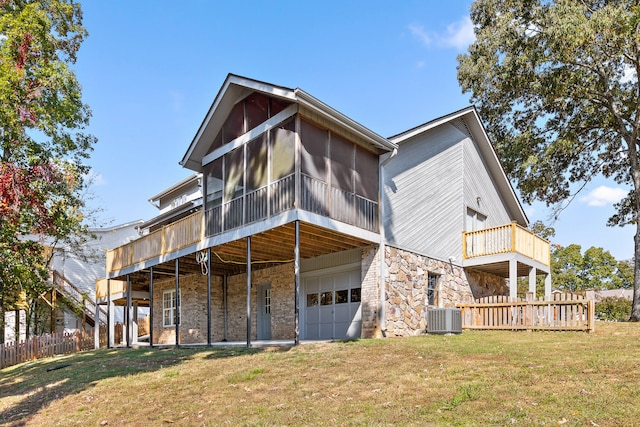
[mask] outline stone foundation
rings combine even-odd
[[[426,309],[428,305],[428,272],[437,275],[435,298],[435,306],[442,307],[455,307],[456,304],[472,298],[479,298],[487,295],[508,294],[508,290],[502,278],[479,272],[466,272],[463,268],[447,262],[430,258],[410,252],[387,246],[385,250],[385,260],[387,272],[385,283],[386,293],[385,297],[386,311],[386,336],[407,336],[426,333]]]

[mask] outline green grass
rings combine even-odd
[[[471,331],[455,336],[435,336],[309,344],[288,348],[245,349],[241,348],[206,348],[102,350],[43,360],[0,370],[0,423],[17,426],[124,425],[151,426],[172,424],[182,425],[461,425],[633,426],[640,421],[640,323],[598,323],[594,334],[579,333]],[[71,366],[48,372],[47,368],[63,364]]]

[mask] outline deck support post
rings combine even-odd
[[[150,304],[149,313],[149,346],[153,348],[153,323],[154,319],[153,314],[153,305],[154,301],[153,294],[154,279],[153,274],[153,266],[150,267],[149,298],[149,306]]]
[[[132,322],[131,303],[131,287],[132,289],[131,283],[130,276],[129,273],[126,277],[127,294],[125,311],[126,313],[126,347],[129,348],[131,347],[131,326]]]
[[[175,314],[174,318],[175,330],[175,346],[179,347],[180,342],[179,337],[179,324],[181,319],[180,312],[180,306],[181,300],[180,302],[179,285],[179,258],[175,258]]]
[[[535,267],[531,267],[529,272],[529,276],[528,291],[534,294],[534,299],[535,299],[537,291],[536,281],[537,275],[537,271]]]
[[[300,263],[300,253],[299,240],[300,224],[299,220],[295,220],[295,233],[294,256],[294,305],[295,327],[295,337],[294,339],[295,345],[299,345],[300,327]]]
[[[138,343],[138,331],[139,333],[138,325],[139,327],[138,320],[138,301],[133,301],[132,306],[132,313],[133,311],[132,320],[132,329],[131,327],[132,335],[131,340],[134,345]]]
[[[545,283],[544,287],[545,289],[544,291],[545,299],[550,300],[551,298],[551,275],[552,274],[548,273],[545,276]]]
[[[114,318],[113,307],[111,299],[111,288],[110,279],[107,279],[107,348],[112,348],[114,345]]]
[[[223,323],[224,321],[223,330],[223,341],[227,342],[228,338],[228,322],[227,315],[228,317],[227,298],[227,275],[225,274],[222,281],[223,304]]]
[[[246,298],[247,308],[247,335],[246,339],[247,344],[247,348],[251,348],[251,238],[249,235],[247,238],[247,251],[246,255],[247,261],[247,294]]]
[[[515,301],[517,298],[517,261],[514,259],[509,259],[509,296],[511,301]]]
[[[100,344],[99,340],[100,336],[99,330],[100,332],[100,306],[96,302],[95,306],[94,321],[94,349],[98,349],[100,348]],[[4,325],[4,322],[2,322],[2,325]]]
[[[207,268],[207,345],[211,346],[212,342],[211,325],[211,250],[210,246],[207,250],[207,258],[206,262]]]

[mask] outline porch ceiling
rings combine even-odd
[[[251,257],[253,270],[294,262],[295,233],[295,223],[289,223],[251,236]],[[311,258],[331,253],[344,251],[360,247],[370,246],[372,242],[307,223],[300,222],[300,237],[299,246],[301,259]],[[243,274],[246,270],[247,240],[243,238],[211,248],[211,273],[215,276]],[[196,260],[196,254],[193,253],[179,258],[179,275],[187,275],[202,272],[202,267]],[[133,290],[148,290],[149,280],[149,268],[131,274],[130,278]],[[154,280],[175,275],[175,260],[153,266]]]
[[[498,262],[492,263],[475,265],[466,267],[465,268],[471,269],[495,275],[505,278],[509,277],[509,261]],[[529,265],[518,263],[517,266],[517,276],[519,277],[528,276],[531,267]]]

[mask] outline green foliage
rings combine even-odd
[[[581,188],[595,176],[600,174],[630,188],[628,195],[616,205],[616,213],[608,219],[608,225],[640,224],[640,158],[638,151],[640,120],[638,105],[640,58],[640,10],[637,0],[617,0],[603,2],[599,0],[476,0],[470,9],[476,40],[465,54],[459,56],[458,79],[464,92],[471,92],[471,100],[477,107],[509,177],[516,181],[519,192],[526,203],[537,199],[556,206],[574,198],[573,184]],[[634,300],[633,320],[640,320],[640,300]],[[640,259],[640,242],[635,249],[635,259]],[[640,272],[635,281],[635,287],[640,286]],[[576,277],[590,282],[591,277]],[[574,274],[569,265],[567,274]]]
[[[84,204],[81,195],[85,187],[84,178],[89,169],[85,164],[96,138],[81,131],[88,125],[91,110],[81,101],[81,87],[70,67],[75,61],[79,46],[87,34],[82,24],[82,13],[79,5],[70,0],[0,0],[0,217],[0,322],[3,318],[2,311],[16,305],[19,296],[35,310],[35,301],[47,290],[46,279],[47,260],[41,248],[37,250],[31,236],[46,236],[56,242],[87,233],[82,214]]]
[[[566,247],[557,247],[552,250],[551,257],[552,280],[554,288],[570,292],[585,290],[596,290],[626,288],[630,287],[631,283],[628,274],[630,268],[628,262],[618,261],[606,250],[596,247],[591,247],[582,253],[580,245],[573,244]]]
[[[555,236],[555,230],[553,227],[547,226],[541,221],[537,219],[530,227],[531,231],[538,236],[546,240],[551,240],[551,238]]]
[[[628,321],[631,313],[631,301],[625,298],[619,297],[606,297],[595,304],[595,315],[599,320],[616,321]]]

